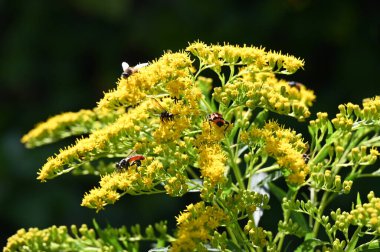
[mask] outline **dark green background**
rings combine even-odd
[[[0,245],[5,244],[6,238],[22,227],[47,227],[53,225],[90,223],[95,216],[102,224],[109,222],[115,226],[139,223],[146,224],[166,218],[173,224],[174,218],[196,195],[181,200],[164,196],[125,197],[115,205],[97,214],[92,210],[79,206],[84,193],[97,184],[97,178],[65,176],[41,184],[35,179],[37,170],[43,165],[47,157],[72,140],[27,151],[18,140],[38,122],[58,113],[94,107],[105,91],[113,88],[121,72],[121,61],[127,61],[131,65],[152,60],[162,55],[163,51],[184,49],[188,43],[199,39],[208,43],[252,44],[292,54],[305,60],[306,68],[289,78],[304,83],[316,92],[318,101],[312,111],[328,111],[331,116],[335,114],[337,105],[350,101],[360,103],[362,98],[379,95],[380,21],[376,1],[283,0],[249,1],[174,1],[81,0],[51,1],[44,0],[24,1],[0,0]],[[378,180],[372,179],[361,189],[365,193],[371,189],[379,193]]]

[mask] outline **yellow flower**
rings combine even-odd
[[[104,98],[98,103],[98,107],[103,108],[103,107],[110,108],[124,107],[138,104],[142,100],[144,100],[147,95],[155,95],[160,93],[161,88],[169,83],[169,87],[172,85],[171,82],[177,79],[181,83],[191,72],[187,69],[191,67],[191,61],[187,54],[188,53],[166,53],[159,59],[153,62],[140,70],[137,73],[133,74],[126,79],[120,79],[117,85],[117,89],[105,94]],[[174,97],[177,94],[173,93]]]
[[[266,153],[276,159],[280,167],[286,170],[287,178],[288,183],[296,185],[302,184],[309,173],[309,169],[303,158],[302,154],[306,152],[308,146],[302,140],[301,135],[296,134],[296,132],[282,127],[274,121],[270,121],[261,129],[253,127],[249,133],[254,143],[264,145]]]
[[[78,135],[88,133],[92,131],[97,130],[116,120],[121,114],[122,110],[115,111],[111,113],[109,111],[101,109],[95,109],[93,110],[81,110],[77,112],[68,112],[57,115],[50,118],[45,122],[39,124],[25,135],[22,137],[21,142],[25,144],[29,148],[31,148],[42,145],[57,141],[64,138],[74,135]]]
[[[122,115],[113,123],[92,133],[86,138],[82,138],[76,141],[76,144],[59,151],[61,152],[54,157],[50,157],[39,172],[38,180],[46,181],[46,179],[50,179],[60,174],[69,172],[78,167],[78,164],[84,161],[92,161],[105,154],[106,152],[108,155],[111,147],[117,150],[117,145],[124,146],[124,153],[127,149],[131,149],[132,146],[126,146],[122,141],[127,133],[133,136],[138,136],[138,132],[136,132],[136,125],[140,124],[142,125],[147,119],[149,115],[147,112],[147,107],[150,101],[147,101],[128,111],[128,113]]]
[[[211,237],[210,233],[212,232],[224,222],[227,220],[227,215],[219,207],[215,205],[211,206],[205,206],[204,202],[199,202],[195,205],[191,204],[189,205],[186,210],[177,217],[178,232],[176,240],[172,243],[172,247],[170,251],[176,252],[179,251],[192,251],[197,248],[202,248],[202,243],[209,241]]]
[[[135,192],[152,190],[154,186],[166,179],[161,173],[164,172],[162,164],[160,161],[156,160],[147,165],[145,159],[140,167],[135,165],[129,167],[128,169],[120,172],[115,172],[102,176],[100,182],[99,181],[100,186],[90,190],[89,192],[85,194],[81,205],[87,207],[96,209],[98,211],[103,209],[106,205],[115,203],[123,194],[128,193],[134,194]]]
[[[200,147],[199,158],[199,165],[202,177],[209,179],[212,185],[224,181],[226,168],[226,157],[220,145],[212,145],[208,146]]]

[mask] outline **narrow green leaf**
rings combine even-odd
[[[360,192],[358,192],[357,195],[357,200],[356,198],[357,205],[361,205],[362,204],[360,196]]]
[[[371,252],[380,251],[380,240],[373,240],[373,241],[363,244],[355,249],[354,252],[364,252],[369,251]]]
[[[279,187],[272,183],[269,183],[270,190],[279,201],[280,202],[282,202],[282,200],[285,196],[286,198],[286,192]]]
[[[323,245],[326,243],[318,239],[312,238],[314,239],[309,239],[305,240],[300,246],[299,245],[295,251],[296,252],[314,252],[316,247],[319,246]]]

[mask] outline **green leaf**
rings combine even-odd
[[[285,196],[286,198],[286,192],[279,187],[272,183],[269,183],[270,190],[279,201],[280,202],[282,202],[282,200]]]
[[[258,126],[259,127],[263,126],[267,119],[269,114],[269,111],[267,109],[263,109],[263,110],[259,112],[254,120],[254,124]]]
[[[300,246],[299,245],[295,251],[296,252],[314,252],[316,247],[319,246],[326,244],[326,243],[318,239],[315,238],[311,239],[305,240]]]
[[[360,192],[358,192],[357,195],[356,203],[357,205],[361,205],[362,204],[360,196]]]
[[[378,169],[370,174],[378,176],[380,175],[380,168],[379,167]]]
[[[328,137],[332,135],[334,133],[334,129],[332,124],[329,120],[327,123],[328,131]]]
[[[363,244],[355,249],[354,251],[357,252],[364,252],[369,251],[371,252],[380,251],[380,240],[373,240],[373,241]]]

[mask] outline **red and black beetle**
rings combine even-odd
[[[141,160],[143,160],[146,158],[142,155],[138,154],[132,154],[116,163],[116,169],[120,171],[124,169],[128,169],[130,166],[135,165],[140,166],[141,164]]]
[[[211,130],[211,126],[210,122],[216,123],[215,124],[219,127],[221,127],[225,125],[225,127],[224,132],[227,129],[230,123],[228,121],[224,120],[223,116],[219,113],[215,112],[213,113],[208,115],[207,118],[208,121],[210,125],[210,132]]]

